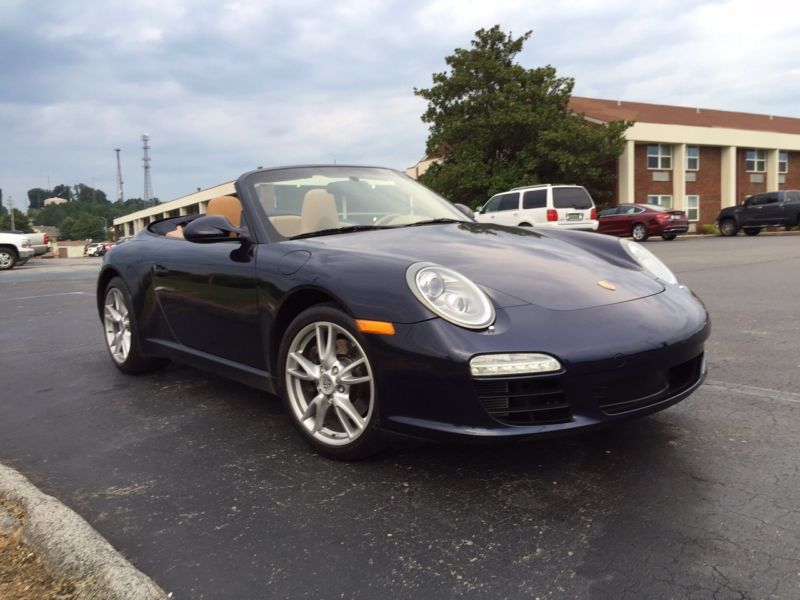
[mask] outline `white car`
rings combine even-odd
[[[597,214],[594,202],[587,190],[583,186],[543,184],[518,188],[498,194],[489,199],[475,214],[477,222],[526,227],[551,226],[566,229],[596,231],[598,226]]]
[[[24,265],[34,254],[34,250],[31,246],[30,239],[24,235],[11,233],[0,233],[0,270],[12,269],[16,265]]]

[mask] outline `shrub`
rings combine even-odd
[[[711,234],[716,235],[720,234],[719,227],[715,224],[705,224],[701,226],[700,233],[705,234]]]

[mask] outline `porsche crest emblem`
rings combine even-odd
[[[616,291],[616,286],[610,282],[609,282],[605,280],[601,280],[597,282],[596,282],[598,286],[610,291]]]

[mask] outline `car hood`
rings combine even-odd
[[[383,254],[393,262],[404,259],[410,264],[418,262],[431,262],[457,270],[485,288],[500,306],[529,303],[555,310],[574,310],[624,302],[660,293],[665,289],[661,283],[634,266],[623,268],[568,242],[552,238],[528,229],[471,223],[456,224],[438,224],[307,238],[308,247],[367,254],[373,258]]]

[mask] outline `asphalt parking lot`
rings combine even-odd
[[[795,599],[800,597],[800,282],[800,235],[706,238],[647,243],[708,305],[714,329],[707,348],[708,382],[691,398],[655,416],[581,437],[496,447],[430,446],[388,452],[358,464],[335,463],[312,454],[294,432],[277,401],[255,390],[178,365],[150,376],[128,377],[114,369],[104,348],[92,292],[99,259],[35,261],[0,275],[0,461],[17,469],[80,514],[145,573],[178,598],[390,598]]]

